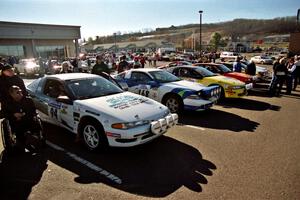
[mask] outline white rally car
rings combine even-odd
[[[82,73],[71,73],[67,74],[61,74],[45,76],[34,81],[26,87],[32,97],[39,112],[42,120],[61,126],[82,137],[85,144],[90,150],[96,150],[107,146],[126,147],[138,145],[152,140],[163,134],[178,122],[178,118],[177,114],[170,114],[169,109],[165,106],[148,98],[139,95],[124,91],[114,84],[104,78],[97,75]]]
[[[183,109],[188,110],[200,111],[205,110],[209,108],[220,98],[221,90],[220,86],[214,86],[206,87],[201,84],[183,80],[180,79],[174,75],[164,70],[159,69],[147,68],[140,69],[133,69],[126,71],[114,76],[114,77],[118,83],[126,82],[128,86],[130,92],[136,93],[150,98],[162,103],[168,107],[172,113],[181,112]]]

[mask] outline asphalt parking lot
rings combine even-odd
[[[150,198],[181,199],[298,199],[300,195],[300,133],[299,129],[300,119],[300,86],[290,95],[283,95],[279,97],[270,97],[266,95],[266,85],[262,84],[254,91],[250,92],[248,96],[242,99],[227,100],[215,106],[210,110],[198,113],[185,112],[180,117],[179,124],[165,135],[150,143],[132,148],[114,148],[104,152],[96,153],[90,153],[81,145],[74,142],[75,136],[61,128],[45,123],[44,128],[48,136],[47,146],[42,152],[35,154],[28,153],[12,157],[3,156],[0,166],[0,199],[146,199]]]

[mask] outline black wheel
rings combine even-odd
[[[88,119],[90,120],[85,120],[82,124],[80,128],[80,135],[82,138],[86,147],[90,150],[92,151],[103,150],[107,148],[108,146],[108,141],[106,136],[104,130],[103,126],[98,122],[95,120]]]
[[[183,110],[183,103],[182,99],[178,96],[174,94],[173,94],[166,96],[163,101],[163,104],[167,106],[169,108],[170,112],[175,113],[181,113]]]
[[[1,126],[2,138],[3,145],[5,150],[10,151],[15,147],[16,143],[16,138],[14,134],[12,132],[10,124],[8,120],[7,119],[3,119],[1,122]]]
[[[225,93],[224,88],[220,86],[221,88],[221,92],[219,100],[219,102],[224,100],[225,98]]]

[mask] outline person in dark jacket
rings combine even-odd
[[[246,73],[247,74],[252,75],[252,76],[256,75],[256,66],[254,62],[253,61],[252,59],[247,66]]]
[[[110,70],[108,66],[108,65],[105,64],[101,56],[97,55],[99,56],[96,56],[96,63],[93,67],[92,71],[91,72],[92,74],[96,74],[101,76],[102,72],[107,72],[105,73],[110,74]]]
[[[129,64],[126,60],[126,55],[124,55],[121,57],[121,61],[119,63],[117,67],[117,72],[120,73],[124,71],[129,69]]]
[[[21,88],[23,95],[23,96],[27,96],[28,94],[23,80],[17,75],[16,76],[12,66],[8,64],[0,64],[0,102],[3,104],[8,99],[9,95],[8,90],[11,86],[15,85]]]
[[[271,86],[269,91],[271,95],[275,95],[278,96],[280,95],[283,84],[286,80],[286,76],[288,72],[288,71],[285,64],[286,64],[286,60],[287,59],[283,58],[278,62],[280,63],[274,64],[273,68],[274,72],[274,76],[272,81]]]
[[[39,131],[40,129],[39,123],[37,123],[37,112],[34,104],[32,99],[31,98],[27,96],[23,96],[23,93],[19,86],[13,85],[8,90],[9,95],[8,99],[9,103],[6,104],[2,109],[2,111],[4,115],[9,121],[12,131],[12,132],[16,134],[17,144],[18,151],[19,150],[24,151],[25,145],[25,133],[28,131]]]

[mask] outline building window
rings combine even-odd
[[[21,58],[25,57],[24,50],[24,46],[18,45],[0,45],[0,56],[16,56]]]
[[[36,46],[37,55],[40,57],[48,59],[48,58],[63,59],[66,57],[65,54],[65,47],[63,46]]]

